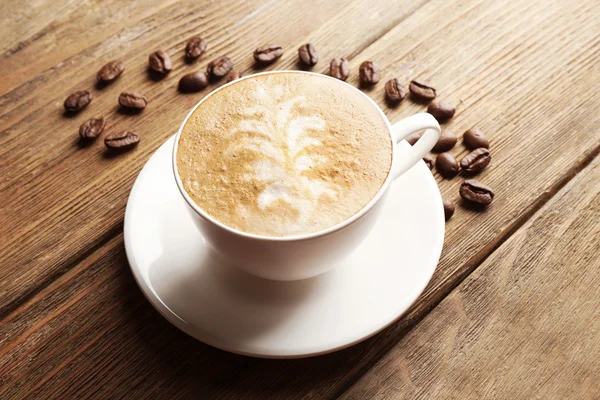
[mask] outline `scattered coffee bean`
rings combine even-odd
[[[463,136],[463,141],[466,147],[470,149],[485,148],[489,148],[489,142],[487,138],[483,132],[478,129],[473,128],[466,131]]]
[[[343,58],[335,57],[337,58],[332,59],[330,63],[330,75],[335,78],[339,79],[343,81],[346,81],[349,75],[349,65],[347,59]]]
[[[446,222],[447,221],[452,217],[455,211],[455,207],[453,203],[452,202],[447,200],[443,200],[443,206],[445,218]]]
[[[464,200],[481,205],[487,205],[491,203],[494,197],[494,193],[491,188],[475,180],[465,180],[462,184],[460,188],[460,195]]]
[[[223,77],[233,69],[233,63],[230,58],[225,56],[221,56],[213,60],[208,64],[207,69],[208,76],[214,79],[218,79]]]
[[[105,127],[106,122],[103,116],[99,118],[92,118],[88,120],[81,125],[79,129],[79,134],[82,139],[94,139],[98,137],[103,131]]]
[[[137,145],[140,141],[140,137],[135,133],[128,131],[123,131],[108,135],[104,141],[106,147],[110,149],[119,150],[124,150],[129,149]]]
[[[365,61],[360,65],[359,70],[359,75],[361,83],[368,84],[372,85],[378,83],[380,78],[380,71],[379,66],[375,63],[371,61]]]
[[[145,108],[147,104],[147,98],[143,95],[139,93],[135,92],[124,92],[120,94],[118,102],[124,108],[140,110]]]
[[[485,148],[479,148],[464,156],[460,163],[460,165],[462,170],[469,173],[477,172],[485,168],[489,164],[491,157],[489,150]]]
[[[318,60],[318,56],[317,52],[315,48],[312,44],[308,43],[300,46],[298,50],[299,58],[304,65],[311,67],[317,64]]]
[[[423,158],[423,160],[429,169],[432,170],[434,166],[434,161],[433,157],[430,154],[426,154]]]
[[[232,82],[230,81],[236,80],[242,77],[242,74],[238,72],[234,71],[232,71],[227,74],[226,79],[227,82]]]
[[[442,132],[436,144],[432,149],[432,151],[437,153],[446,152],[450,150],[454,147],[457,142],[457,138],[452,132],[448,131],[442,131]]]
[[[446,121],[453,117],[455,113],[455,109],[452,105],[442,103],[432,102],[428,107],[427,112],[434,116],[434,118],[440,122]]]
[[[410,135],[404,139],[412,146],[414,146],[417,141],[421,138],[421,133],[414,133]]]
[[[206,73],[202,72],[195,72],[184,75],[180,80],[178,87],[180,92],[188,93],[197,92],[202,90],[207,87],[209,83],[208,78]]]
[[[283,48],[278,45],[268,45],[263,47],[257,48],[254,53],[254,58],[257,63],[265,65],[272,63],[283,55]]]
[[[436,96],[436,89],[429,85],[429,84],[419,80],[411,80],[409,87],[411,94],[421,99],[428,100],[433,100]]]
[[[435,166],[439,173],[446,179],[450,179],[457,175],[459,171],[459,167],[457,162],[455,158],[449,153],[445,152],[440,154],[436,157]]]
[[[385,91],[387,99],[392,102],[401,102],[406,96],[406,92],[396,77],[387,81],[385,85]]]
[[[89,105],[93,97],[89,91],[76,91],[67,97],[64,103],[64,107],[66,111],[74,113],[82,110]]]
[[[107,83],[112,81],[116,79],[123,72],[125,67],[123,62],[118,60],[114,60],[107,63],[98,71],[97,76],[97,81]]]
[[[198,36],[194,36],[188,40],[185,50],[186,57],[188,60],[192,60],[196,59],[202,55],[205,51],[207,47],[207,43],[206,40]]]
[[[172,69],[172,65],[171,60],[169,56],[165,51],[161,50],[157,50],[149,55],[149,67],[151,70],[161,74],[165,74],[169,73]]]

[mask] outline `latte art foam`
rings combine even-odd
[[[273,236],[283,236],[310,233],[325,229],[349,218],[367,204],[385,181],[391,165],[391,143],[385,122],[374,107],[361,94],[344,84],[329,78],[300,73],[283,72],[256,76],[241,80],[209,96],[193,113],[182,130],[177,155],[177,165],[184,188],[196,204],[212,217],[227,225],[245,232]]]

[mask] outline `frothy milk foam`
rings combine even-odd
[[[177,153],[177,164],[183,187],[196,204],[212,217],[226,225],[248,233],[272,236],[285,236],[317,232],[346,220],[365,206],[380,189],[390,170],[392,146],[385,122],[370,102],[350,87],[331,78],[292,72],[282,72],[256,76],[241,80],[211,95],[193,113],[182,130]]]

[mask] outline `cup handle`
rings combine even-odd
[[[417,142],[396,164],[394,172],[393,179],[396,179],[411,168],[431,150],[437,142],[441,133],[440,127],[436,119],[430,113],[418,113],[402,120],[392,125],[392,137],[396,144],[410,135],[419,131],[426,129],[425,133]]]

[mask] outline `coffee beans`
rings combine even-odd
[[[359,75],[361,83],[370,85],[378,83],[380,78],[380,71],[379,66],[375,63],[371,61],[364,61],[359,68]]]
[[[276,45],[268,45],[256,49],[254,53],[254,57],[255,61],[259,64],[263,64],[264,65],[272,63],[283,55],[283,50],[282,46]]]
[[[335,57],[337,58],[332,59],[330,63],[330,75],[335,78],[339,79],[343,81],[346,81],[349,75],[349,65],[347,59],[343,58]]]
[[[124,150],[129,149],[137,145],[140,141],[140,137],[135,133],[128,131],[123,131],[108,135],[104,141],[106,147],[110,149],[117,150]]]
[[[460,196],[465,200],[469,202],[481,205],[487,205],[491,203],[494,197],[494,193],[491,188],[475,180],[465,180],[462,184],[460,188]]]
[[[450,150],[454,147],[457,142],[457,138],[452,132],[448,131],[442,131],[442,132],[436,144],[432,149],[432,151],[438,153],[442,152],[446,152]]]
[[[488,139],[480,130],[473,128],[464,132],[463,141],[466,147],[473,150],[460,161],[460,165],[449,152],[457,143],[457,138],[452,132],[444,131],[431,151],[441,153],[435,158],[430,154],[426,154],[422,159],[430,170],[435,166],[442,177],[450,179],[457,175],[461,169],[465,173],[474,173],[482,170],[489,165],[491,158]],[[216,58],[209,63],[205,72],[192,72],[181,77],[178,88],[182,92],[197,92],[206,88],[210,81],[225,77],[228,83],[240,78],[242,74],[233,70],[233,63],[230,58],[223,56]],[[436,89],[426,82],[416,79],[411,81],[408,90],[414,100],[422,103],[424,99],[429,103],[427,110],[437,121],[444,122],[454,117],[456,109],[451,105],[434,101],[437,95]],[[460,187],[460,196],[467,202],[482,205],[490,205],[494,196],[492,189],[474,180],[465,180]],[[125,130],[105,137],[104,142],[106,147],[115,150],[124,150],[132,148],[140,142],[140,136],[133,132]],[[79,128],[79,134],[83,143],[87,140],[98,138],[104,131],[106,124],[104,117],[87,119]],[[173,65],[169,55],[163,50],[156,50],[148,56],[149,70],[164,75],[172,71]],[[271,64],[283,56],[283,47],[278,45],[269,45],[255,49],[253,56],[257,64],[264,65]],[[363,61],[359,68],[359,77],[362,85],[373,85],[379,82],[381,75],[380,67],[374,61]],[[124,72],[124,62],[115,59],[104,65],[97,74],[97,80],[102,83],[114,81]],[[70,95],[64,102],[65,109],[70,112],[77,112],[89,105],[93,96],[89,91],[79,91]],[[385,96],[389,102],[398,103],[404,100],[408,92],[399,79],[394,78],[385,82]],[[148,100],[144,95],[136,92],[123,92],[119,97],[119,104],[126,109],[141,110],[147,106]],[[185,50],[185,55],[188,60],[198,59],[206,50],[207,46],[206,40],[197,35],[188,40]],[[346,82],[350,73],[348,59],[341,57],[336,57],[330,61],[330,76]],[[298,55],[300,63],[308,67],[316,65],[319,60],[316,48],[310,42],[298,47]],[[443,200],[445,220],[451,219],[456,209],[452,201]],[[422,135],[416,132],[405,139],[414,146]]]
[[[93,97],[89,91],[83,90],[85,91],[77,91],[68,96],[64,102],[64,107],[66,111],[73,113],[79,112],[88,106],[91,101]]]
[[[489,148],[489,142],[487,138],[482,131],[477,129],[473,128],[466,131],[463,136],[463,141],[466,147],[470,149],[485,148]]]
[[[455,109],[452,105],[442,103],[432,102],[428,107],[427,112],[434,116],[434,118],[440,122],[446,121],[453,117],[455,113]]]
[[[95,139],[103,132],[106,122],[103,116],[99,118],[93,118],[88,120],[81,125],[79,129],[79,134],[82,139]]]
[[[214,79],[218,79],[223,77],[233,69],[233,62],[229,58],[225,56],[221,56],[213,60],[209,63],[207,68],[207,72],[210,77]]]
[[[197,92],[202,90],[207,87],[209,83],[208,78],[206,73],[202,72],[194,72],[185,75],[180,79],[178,87],[179,91],[184,93],[188,93]]]
[[[485,148],[480,148],[473,151],[467,155],[461,160],[460,165],[462,170],[469,173],[477,172],[485,168],[489,164],[491,157],[489,150]]]
[[[418,98],[424,100],[433,100],[436,96],[436,89],[427,83],[419,80],[414,80],[410,82],[409,89],[412,95],[416,96]]]
[[[149,68],[153,71],[161,74],[165,74],[169,73],[172,69],[172,65],[171,60],[169,56],[165,51],[161,50],[157,50],[149,55]]]
[[[450,179],[457,175],[459,171],[459,167],[457,162],[455,158],[449,153],[440,153],[436,158],[435,165],[439,173],[446,179]]]
[[[404,139],[412,146],[414,146],[416,142],[420,139],[421,135],[420,133],[414,133],[410,135]]]
[[[452,217],[455,211],[455,207],[453,203],[452,202],[447,200],[443,200],[443,206],[445,218],[446,222],[447,221]]]
[[[387,81],[385,85],[385,91],[386,97],[389,101],[394,102],[401,102],[406,96],[406,90],[402,86],[396,77]]]
[[[318,61],[318,56],[317,52],[315,48],[312,44],[308,43],[303,45],[299,47],[298,52],[299,58],[301,62],[305,65],[310,67],[316,65]]]
[[[207,43],[206,40],[198,36],[194,36],[188,40],[185,50],[186,57],[188,60],[192,60],[196,59],[202,55],[205,51],[207,47]]]
[[[433,157],[430,154],[426,154],[423,158],[423,160],[429,169],[432,170],[434,166],[434,161]]]
[[[114,81],[124,70],[124,62],[117,60],[113,60],[104,65],[97,73],[97,81],[100,82],[106,83]]]
[[[125,108],[135,110],[140,110],[145,108],[147,104],[147,100],[145,96],[139,93],[135,92],[124,92],[120,94],[118,101],[120,105]]]
[[[234,71],[232,71],[227,74],[226,79],[227,82],[230,82],[234,80],[238,79],[242,77],[242,74],[238,72]]]

